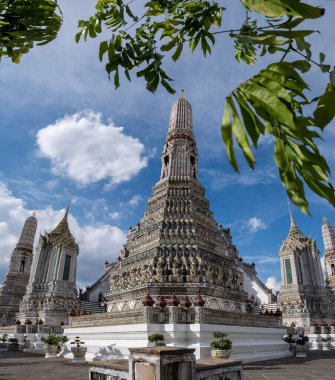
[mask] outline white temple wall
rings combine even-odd
[[[148,341],[148,336],[153,333],[163,333],[165,337],[165,341],[168,346],[177,346],[195,348],[195,354],[197,358],[203,358],[210,357],[210,343],[213,339],[212,332],[217,331],[226,332],[228,336],[233,342],[232,354],[231,359],[242,360],[246,363],[261,360],[265,360],[284,357],[292,355],[288,348],[288,344],[281,339],[286,332],[286,328],[269,328],[199,324],[138,324],[134,325],[110,326],[79,328],[65,328],[64,334],[72,340],[78,335],[87,347],[87,358],[89,361],[96,360],[105,360],[113,358],[128,357],[129,354],[128,347],[145,347],[151,345]],[[71,354],[67,355],[70,359]]]

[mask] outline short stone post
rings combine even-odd
[[[196,361],[194,353],[195,349],[172,347],[163,347],[144,348],[130,348],[129,369],[129,379],[132,380],[186,380],[194,380],[196,375],[195,365]]]

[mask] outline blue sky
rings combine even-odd
[[[71,208],[70,226],[80,245],[77,279],[81,286],[94,282],[101,272],[105,261],[115,258],[126,237],[128,227],[137,223],[142,216],[153,185],[158,181],[160,173],[160,155],[167,130],[171,106],[179,95],[171,95],[160,89],[154,95],[146,91],[144,82],[134,76],[131,84],[122,78],[120,90],[115,91],[98,59],[98,41],[76,44],[74,38],[78,19],[89,17],[94,2],[87,0],[60,0],[65,22],[58,39],[49,45],[35,48],[17,66],[4,58],[0,65],[0,263],[0,283],[7,272],[10,254],[16,243],[25,219],[37,206],[38,232],[50,231],[61,218],[71,193],[75,194]],[[200,156],[199,173],[216,220],[232,230],[233,240],[245,261],[255,262],[260,277],[265,283],[271,276],[273,285],[280,280],[278,249],[289,228],[289,219],[286,196],[273,162],[271,139],[264,138],[256,154],[256,169],[252,172],[238,153],[241,175],[234,173],[227,160],[220,134],[220,123],[225,97],[237,85],[267,65],[268,58],[260,59],[255,67],[238,64],[233,59],[233,44],[227,36],[218,37],[213,55],[205,60],[199,51],[192,55],[186,49],[178,63],[166,62],[167,73],[175,79],[174,86],[179,93],[182,87],[193,108],[194,128]],[[296,222],[304,233],[315,238],[322,254],[321,222],[323,214],[335,225],[334,209],[324,201],[309,193],[312,217],[305,216],[293,207]],[[335,45],[333,36],[334,2],[329,2],[324,19],[311,23],[322,33],[313,36],[316,58],[320,50],[326,53],[328,62],[335,63]],[[226,0],[222,27],[226,29],[239,27],[244,11],[236,0]],[[334,122],[325,131],[321,148],[334,171],[335,156],[334,141]],[[307,77],[312,89],[311,97],[321,93],[328,78],[315,67]],[[309,2],[321,6],[322,0]]]

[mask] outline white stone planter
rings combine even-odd
[[[295,349],[295,357],[298,358],[303,358],[307,357],[307,345],[302,345],[296,344]]]
[[[71,347],[71,351],[73,355],[73,358],[72,363],[76,364],[81,363],[86,363],[86,361],[85,356],[87,351],[87,347],[81,346],[77,347]]]
[[[8,343],[0,343],[0,351],[7,351],[8,349]]]
[[[328,341],[325,341],[327,342],[322,341],[322,350],[326,350],[326,351],[330,350],[330,343],[332,342]]]
[[[46,352],[45,358],[56,358],[57,356],[57,349],[58,349],[57,345],[52,345],[46,344],[45,343],[44,348]]]
[[[211,354],[212,358],[217,359],[229,359],[229,358],[231,354],[231,350],[211,350]]]

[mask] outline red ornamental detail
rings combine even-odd
[[[193,305],[196,307],[204,307],[205,303],[205,302],[204,298],[203,300],[200,294],[198,294],[193,301]]]
[[[73,317],[77,315],[77,313],[75,309],[73,308],[72,308],[69,313],[70,316]]]
[[[163,296],[159,296],[156,302],[155,301],[155,306],[159,308],[165,308],[167,304],[167,303],[164,298]]]
[[[187,308],[187,309],[191,307],[192,303],[187,296],[186,297],[181,299],[180,304],[181,307],[183,308]]]
[[[16,320],[15,323],[17,325],[21,325],[21,321],[20,320]]]
[[[169,306],[178,306],[180,302],[176,296],[175,295],[174,293],[170,298],[168,298],[167,302]]]
[[[146,294],[148,295],[143,299],[142,298],[142,302],[143,306],[152,306],[156,303],[155,302],[151,297],[150,294]]]

